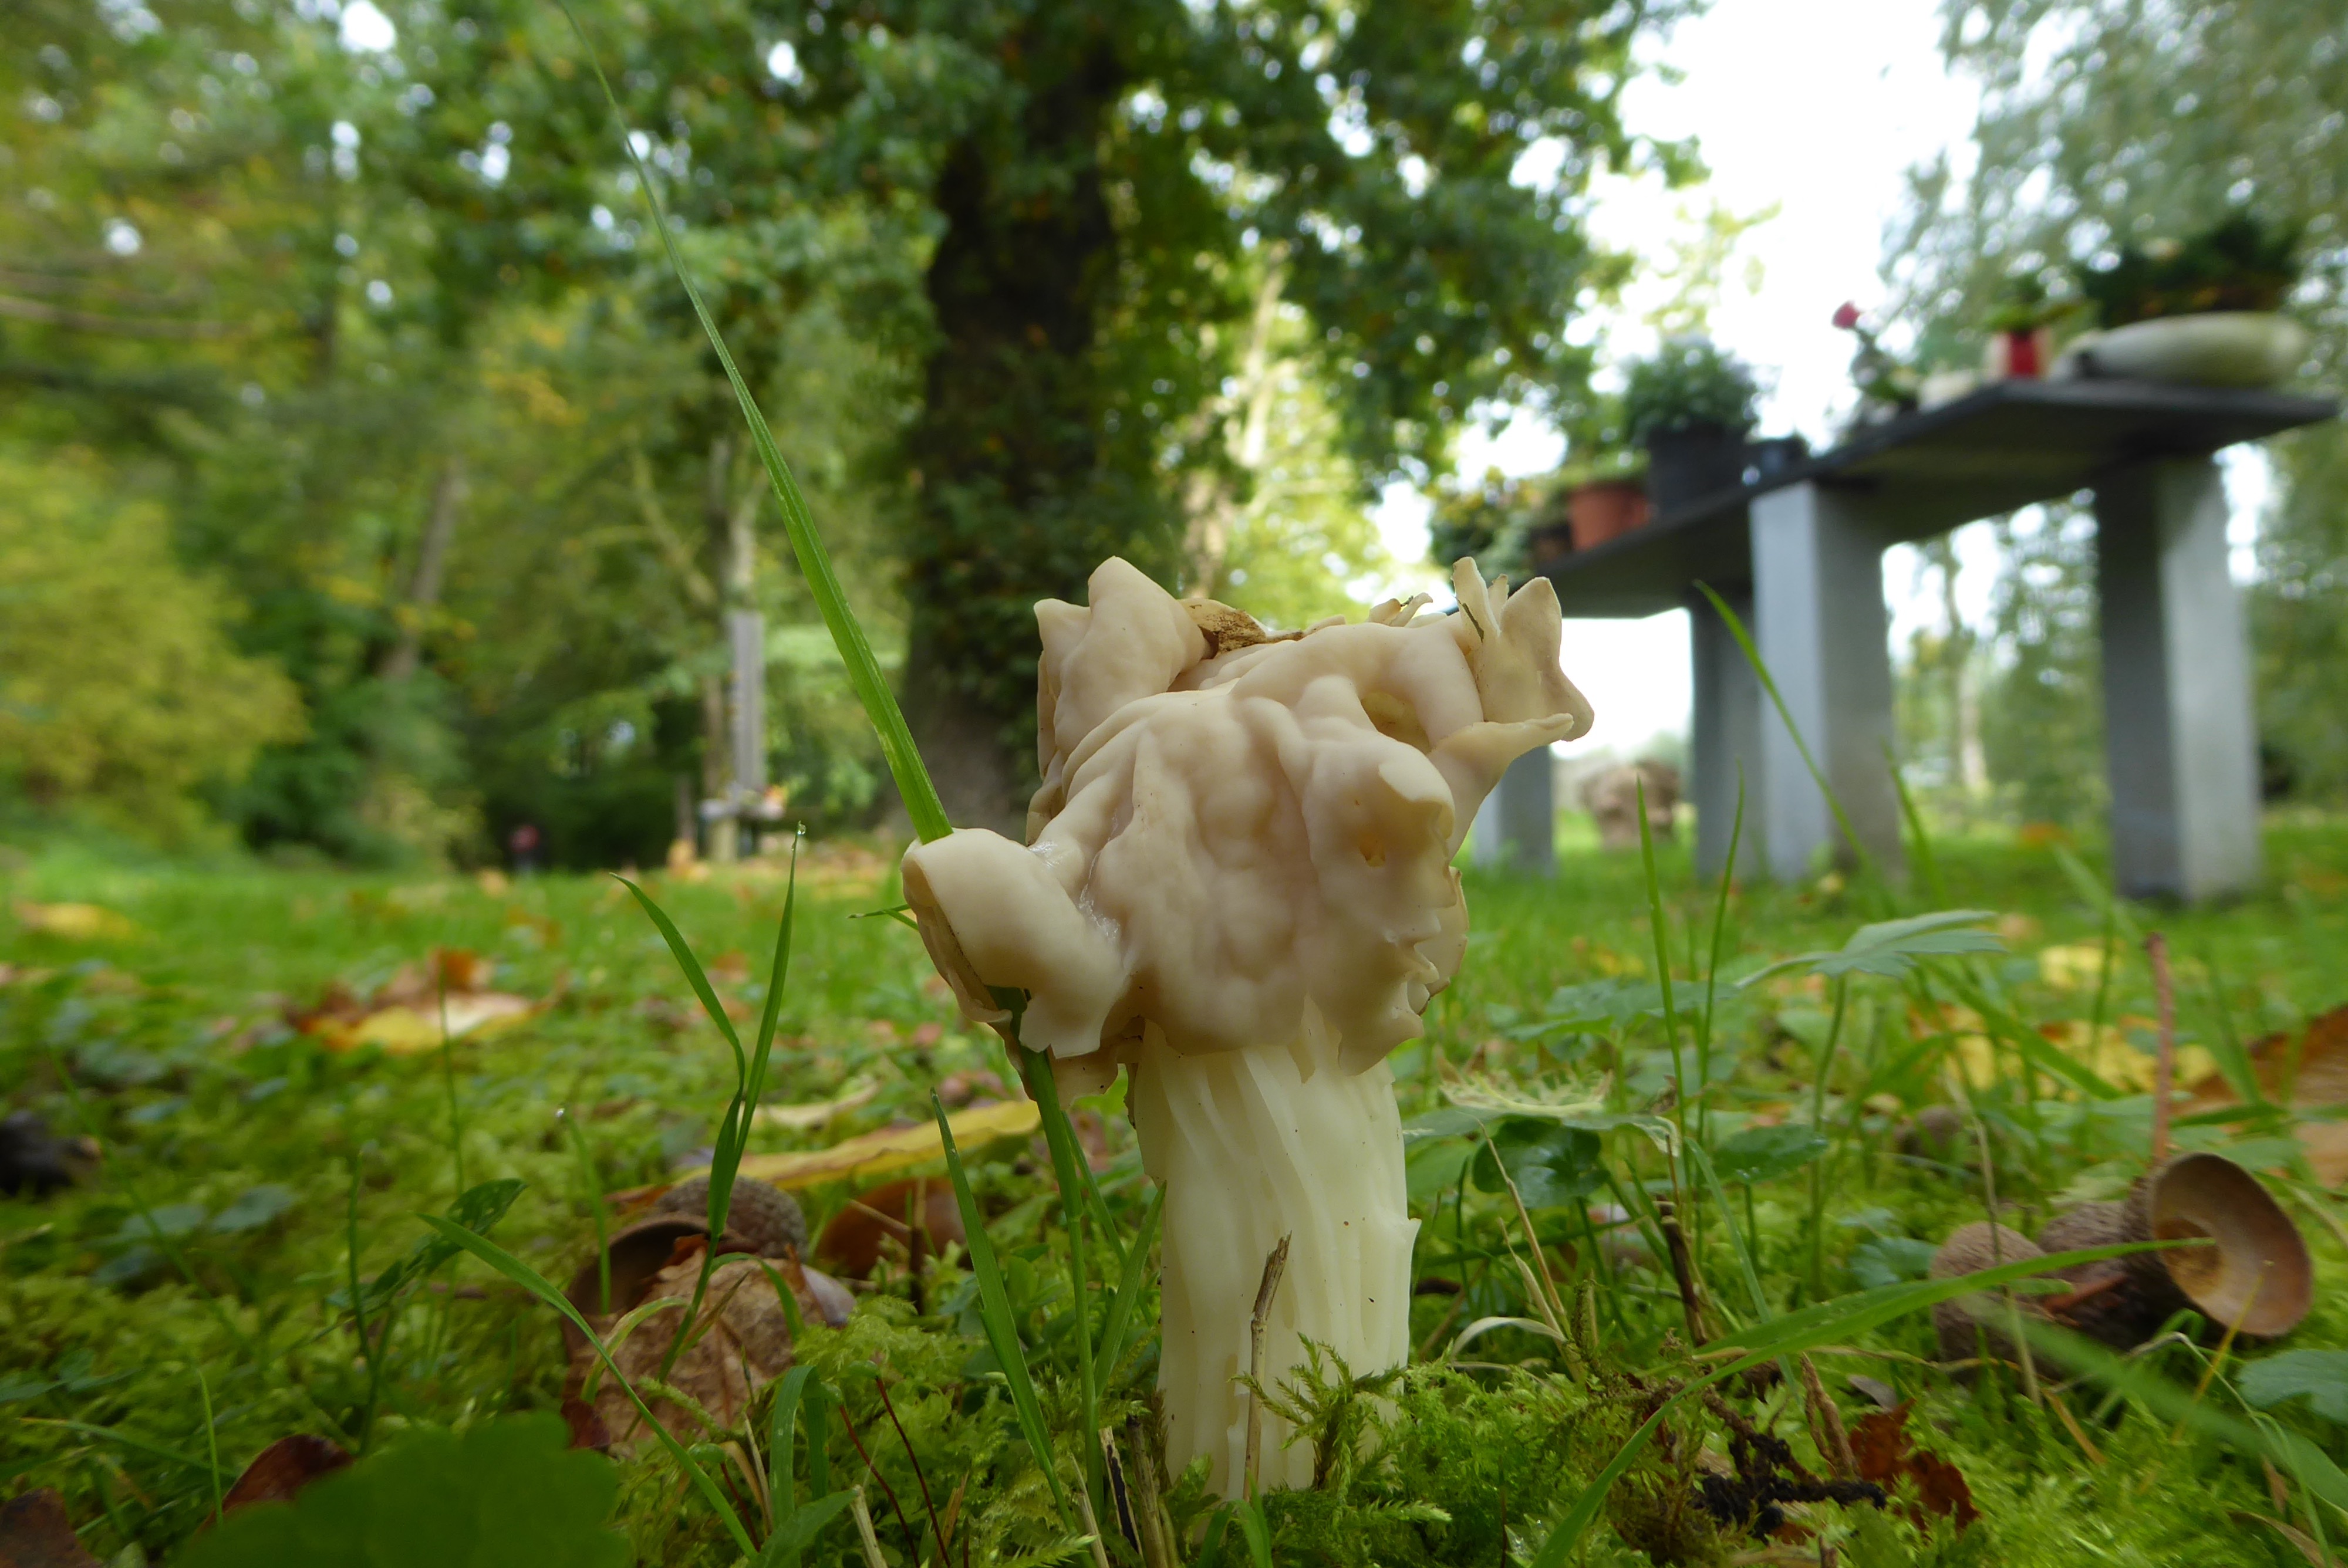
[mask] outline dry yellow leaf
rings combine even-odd
[[[18,921],[28,929],[42,931],[70,940],[83,941],[125,938],[137,934],[137,924],[117,912],[94,904],[65,902],[45,904],[20,900],[13,906]]]
[[[740,1173],[787,1189],[807,1188],[835,1181],[863,1183],[891,1173],[942,1160],[943,1143],[934,1121],[910,1127],[868,1133],[823,1150],[748,1156],[741,1163]],[[948,1119],[958,1147],[966,1148],[996,1139],[1029,1135],[1040,1127],[1040,1112],[1035,1102],[1022,1100],[964,1110]]]
[[[330,1044],[344,1050],[373,1043],[392,1055],[413,1054],[438,1049],[443,1042],[438,1008],[419,1009],[401,1004],[374,1011],[347,1030],[330,1037]],[[541,1005],[526,998],[498,992],[452,992],[446,1000],[448,1039],[478,1038],[497,1032],[533,1015]]]

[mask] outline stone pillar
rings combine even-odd
[[[2120,470],[2097,487],[2096,500],[2111,844],[2116,885],[2125,896],[2198,899],[2246,890],[2261,869],[2257,733],[2249,651],[2240,601],[2228,570],[2227,506],[2217,464],[2198,458],[2155,461]]]
[[[1474,862],[1481,869],[1499,868],[1547,877],[1554,875],[1554,757],[1549,747],[1540,747],[1515,760],[1479,808],[1473,825]]]
[[[1763,494],[1750,505],[1756,641],[1795,724],[1865,850],[1889,876],[1904,870],[1898,798],[1890,773],[1894,730],[1888,619],[1881,582],[1881,539],[1862,496],[1807,482]],[[1762,717],[1764,829],[1769,871],[1781,881],[1805,878],[1823,857],[1848,865],[1852,851],[1797,744],[1771,704]]]
[[[1736,814],[1740,771],[1746,807],[1737,854],[1741,875],[1751,876],[1766,866],[1762,735],[1765,693],[1729,628],[1701,593],[1692,595],[1688,603],[1694,686],[1689,796],[1696,809],[1695,866],[1700,876],[1716,878],[1725,862]],[[1750,590],[1725,592],[1723,597],[1751,635],[1754,620]]]

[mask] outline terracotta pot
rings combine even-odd
[[[1575,550],[1589,550],[1643,526],[1651,517],[1651,506],[1644,485],[1632,479],[1598,480],[1577,487],[1567,498],[1571,547]]]

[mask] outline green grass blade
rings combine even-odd
[[[1105,1317],[1099,1342],[1103,1352],[1101,1365],[1112,1378],[1124,1357],[1124,1341],[1147,1276],[1148,1257],[1162,1220],[1164,1188],[1157,1187],[1152,1190],[1139,1231],[1124,1261],[1115,1296]]]
[[[615,875],[614,879],[629,889],[658,931],[711,1019],[734,1050],[738,1079],[747,1075],[747,1061],[739,1037],[702,968],[683,936],[665,912],[634,881]]]
[[[1261,1501],[1254,1499],[1248,1499],[1237,1504],[1237,1519],[1249,1550],[1252,1568],[1273,1568],[1268,1525]]]
[[[1560,1568],[1596,1520],[1607,1491],[1627,1471],[1673,1409],[1712,1386],[1766,1362],[1818,1348],[1955,1297],[2012,1283],[2075,1263],[2124,1255],[2157,1243],[2084,1249],[2027,1259],[1951,1279],[1897,1284],[1826,1302],[1723,1337],[1723,1346],[1752,1345],[1752,1350],[1696,1378],[1658,1407],[1571,1504],[1531,1561],[1531,1568]]]
[[[1668,948],[1668,927],[1655,862],[1651,829],[1647,814],[1643,774],[1634,783],[1643,872],[1663,1013],[1663,1020],[1672,1056],[1674,1096],[1673,1113],[1683,1151],[1686,1144],[1685,1110],[1686,1101],[1681,1042]],[[1679,1161],[1673,1161],[1673,1182],[1678,1180]]]
[[[985,1335],[1008,1385],[1015,1419],[1030,1450],[1043,1470],[1064,1528],[1069,1524],[1069,1501],[1057,1472],[1049,1440],[996,1256],[963,1166],[942,1102],[932,1091],[933,1110],[941,1132],[945,1161],[964,1225],[968,1255],[980,1289],[980,1314]]]
[[[796,875],[801,835],[795,834],[787,880],[786,896],[757,1034],[734,1103],[730,1105],[713,1150],[709,1190],[708,1223],[713,1238],[722,1233],[730,1209],[731,1194],[765,1085],[783,996],[787,987],[796,908]]]
[[[652,174],[628,132],[623,112],[581,22],[566,0],[559,1],[609,106],[670,264],[728,379],[779,503],[788,537],[799,567],[876,734],[915,830],[924,843],[945,836],[953,829],[898,703],[882,675],[874,652],[850,604],[791,470],[774,442],[771,430],[684,261]]]
[[[1055,1174],[1068,1242],[1067,1260],[1079,1379],[1080,1406],[1086,1433],[1099,1430],[1097,1378],[1090,1319],[1088,1262],[1085,1236],[1088,1168],[1060,1100],[1051,1061],[1045,1053],[1028,1050],[1018,1042],[1020,1008],[1014,1008],[1008,1048],[1017,1058],[1023,1081],[1036,1102]],[[1097,1511],[1105,1506],[1103,1460],[1097,1442],[1082,1444],[1086,1490]]]
[[[1748,631],[1735,611],[1706,583],[1694,584],[1711,603],[1735,641],[1792,739],[1810,775],[1821,792],[1859,867],[1871,875],[1879,870],[1811,751]]]
[[[792,1528],[793,1517],[797,1511],[797,1490],[792,1472],[796,1417],[813,1369],[798,1365],[787,1372],[777,1387],[770,1412],[767,1470],[772,1532],[761,1558],[762,1568],[796,1568],[798,1554],[796,1547],[778,1549],[778,1544]]]
[[[1755,1262],[1735,1213],[1705,1149],[1700,1144],[1690,1144],[1693,1159],[1715,1200],[1729,1232],[1732,1245],[1756,1319],[1766,1319],[1770,1309]]]
[[[1740,760],[1732,830],[1719,881],[1705,973],[1704,1000],[1697,1035],[1699,1089],[1699,1142],[1709,1138],[1708,1107],[1711,1091],[1711,1047],[1714,1036],[1717,985],[1727,913],[1741,837],[1746,802],[1745,779]]]
[[[598,1263],[599,1310],[605,1315],[610,1312],[611,1286],[608,1245],[609,1218],[599,1173],[578,1118],[566,1107],[557,1112],[568,1132],[588,1195],[594,1225]]]
[[[799,1555],[821,1530],[847,1508],[854,1492],[843,1491],[819,1497],[785,1520],[778,1517],[774,1532],[757,1561],[757,1568],[785,1568],[799,1560]]]
[[[742,1554],[754,1557],[757,1549],[744,1523],[725,1493],[694,1460],[684,1446],[658,1421],[629,1379],[612,1360],[592,1327],[561,1292],[526,1264],[483,1237],[439,1215],[419,1214],[420,1218],[449,1243],[469,1253],[562,1315],[594,1348],[606,1371],[635,1406],[644,1421],[690,1479],[695,1489],[721,1519]]]

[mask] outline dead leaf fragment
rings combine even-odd
[[[712,1273],[693,1343],[676,1358],[664,1380],[658,1376],[698,1279],[701,1259],[696,1248],[658,1274],[644,1299],[675,1304],[643,1316],[625,1340],[610,1349],[613,1364],[633,1382],[659,1379],[691,1400],[720,1430],[738,1426],[757,1394],[794,1363],[788,1321],[768,1271],[759,1259],[726,1260]],[[626,1459],[653,1441],[640,1411],[616,1381],[604,1374],[596,1386],[591,1412],[609,1436],[609,1452]],[[647,1404],[660,1424],[683,1443],[700,1442],[716,1435],[685,1405],[647,1390]],[[574,1351],[574,1376],[583,1384],[598,1363],[591,1347]]]
[[[942,1142],[936,1123],[932,1121],[861,1135],[825,1150],[750,1156],[743,1160],[738,1173],[786,1189],[800,1189],[835,1181],[863,1182],[942,1159]],[[957,1145],[966,1150],[996,1139],[1029,1136],[1041,1126],[1040,1112],[1033,1102],[1022,1100],[968,1109],[948,1119]]]
[[[2308,1110],[2348,1104],[2348,1005],[2315,1016],[2302,1033],[2277,1032],[2254,1040],[2247,1050],[2254,1078],[2264,1094],[2280,1100],[2289,1080],[2291,1106]],[[2348,1122],[2310,1118],[2293,1129],[2321,1184],[2335,1188],[2348,1182]],[[2192,1083],[2190,1110],[2205,1111],[2240,1103],[2239,1097],[2223,1077],[2213,1072]]]
[[[26,929],[44,932],[67,940],[83,941],[124,938],[137,934],[139,927],[121,914],[95,904],[73,902],[46,903],[20,900],[13,905],[16,918]]]
[[[1913,1405],[1912,1399],[1891,1409],[1869,1413],[1850,1429],[1849,1438],[1860,1478],[1895,1492],[1902,1477],[1911,1481],[1916,1502],[1907,1507],[1911,1518],[1921,1523],[1925,1517],[1951,1517],[1961,1531],[1979,1517],[1965,1479],[1957,1467],[1934,1452],[1914,1448],[1907,1431],[1907,1417]]]
[[[329,1440],[308,1434],[293,1434],[276,1440],[255,1456],[221,1500],[222,1513],[261,1502],[289,1501],[308,1483],[352,1464],[354,1457]]]
[[[822,1127],[841,1115],[870,1102],[879,1094],[880,1084],[875,1080],[860,1080],[829,1101],[760,1106],[755,1113],[755,1124],[761,1128],[805,1131]]]
[[[484,1037],[525,1020],[551,1005],[552,998],[536,999],[487,989],[495,970],[495,963],[466,948],[435,948],[423,964],[406,964],[364,1002],[340,980],[329,985],[316,1007],[288,1010],[287,1020],[294,1029],[317,1038],[332,1050],[348,1050],[372,1044],[395,1056],[440,1050],[445,1040]]]
[[[0,1506],[0,1568],[101,1568],[99,1561],[81,1545],[66,1512],[60,1493],[51,1487],[24,1493]]]

